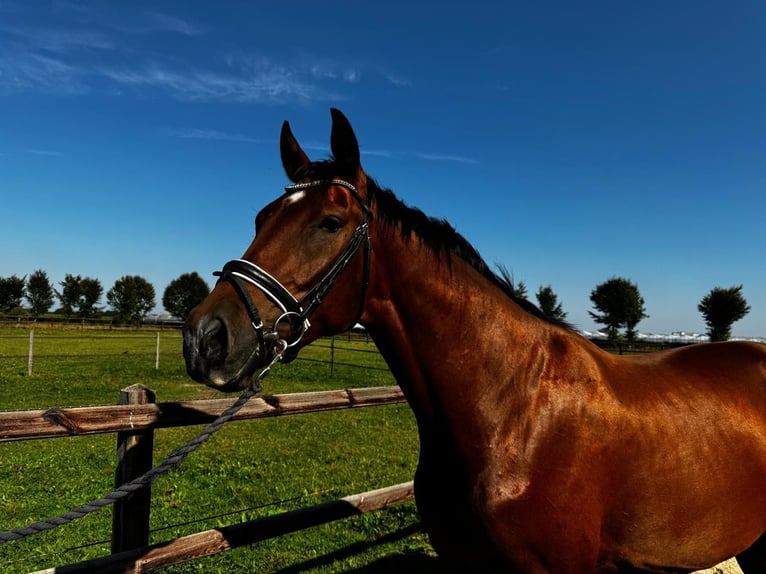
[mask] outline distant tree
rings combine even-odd
[[[114,285],[107,293],[107,300],[114,311],[119,321],[139,324],[145,316],[155,305],[155,289],[144,277],[126,275],[117,280]]]
[[[21,306],[24,293],[25,278],[20,278],[15,275],[8,277],[0,277],[0,311],[9,312]]]
[[[522,300],[527,300],[528,296],[527,287],[523,281],[519,281],[519,282],[515,284],[513,289],[514,295],[517,299]]]
[[[79,315],[84,318],[91,316],[98,311],[97,304],[103,293],[103,288],[99,280],[92,278],[84,278],[79,275],[66,274],[64,280],[59,283],[61,290],[55,292],[58,298],[61,306],[61,310],[67,315],[72,315],[76,310]]]
[[[163,306],[170,314],[181,319],[185,320],[193,308],[199,304],[210,293],[210,288],[197,272],[183,274],[172,281],[165,289],[162,300]]]
[[[616,340],[619,336],[619,329],[625,326],[625,338],[630,341],[634,340],[636,335],[636,327],[640,321],[648,316],[645,312],[644,300],[641,296],[637,286],[625,278],[614,277],[598,285],[591,293],[590,298],[599,314],[592,312],[588,312],[597,323],[605,325],[607,329],[607,335],[610,340]]]
[[[711,341],[725,341],[731,337],[731,328],[733,323],[743,318],[751,309],[742,294],[743,285],[728,288],[716,287],[703,297],[697,308],[702,314],[708,329],[708,334]]]
[[[99,280],[86,277],[81,280],[80,285],[80,297],[78,303],[78,311],[81,317],[89,317],[95,314],[99,309],[97,305],[103,293],[103,288]]]
[[[527,287],[523,281],[516,282],[512,273],[503,265],[499,264],[497,267],[501,281],[503,282],[516,299],[526,301],[527,299]]]
[[[61,291],[55,291],[60,303],[61,309],[65,315],[72,315],[80,297],[80,286],[81,276],[75,276],[71,274],[66,274],[64,280],[59,283]]]
[[[536,296],[540,309],[545,317],[554,321],[565,321],[567,314],[563,309],[562,304],[558,301],[558,297],[552,289],[550,285],[546,286],[540,286],[536,294]]]
[[[28,277],[25,292],[25,296],[30,305],[30,308],[33,314],[38,316],[47,313],[53,305],[54,301],[54,291],[48,276],[46,272],[42,270],[36,270]]]

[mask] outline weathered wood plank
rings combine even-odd
[[[112,537],[111,544],[112,554],[149,545],[150,526],[151,484],[133,493],[128,499],[117,500],[114,505],[112,515]],[[119,487],[137,478],[150,470],[153,462],[154,429],[143,430],[123,431],[117,433],[117,462],[115,472],[115,487]],[[156,397],[155,392],[142,384],[135,384],[121,390],[120,404],[131,405],[142,405],[155,403]]]
[[[203,424],[211,422],[232,403],[233,398],[170,402],[142,405],[109,405],[89,407],[57,408],[38,410],[0,412],[0,442],[150,429]],[[240,420],[386,404],[404,403],[404,397],[398,386],[366,388],[272,395],[252,398],[231,420]]]
[[[370,406],[374,404],[389,404],[393,402],[403,402],[405,399],[401,389],[397,386],[386,386],[384,387],[375,387],[346,389],[350,397],[355,406]]]
[[[114,573],[143,573],[209,555],[334,521],[365,512],[382,509],[414,498],[413,482],[408,482],[350,496],[314,506],[239,524],[201,532],[150,546],[76,564],[38,571],[32,574],[72,574],[98,572],[103,574]]]

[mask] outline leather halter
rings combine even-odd
[[[267,358],[267,342],[277,342],[280,338],[277,332],[278,326],[285,321],[291,328],[290,340],[286,342],[286,348],[295,347],[301,340],[309,326],[309,317],[314,313],[334,284],[338,277],[346,268],[363,243],[365,247],[363,291],[359,311],[360,316],[365,294],[369,283],[371,243],[369,232],[369,224],[372,219],[372,212],[368,203],[364,201],[355,186],[348,182],[340,179],[318,180],[286,186],[287,194],[315,187],[336,185],[347,189],[358,202],[362,209],[363,215],[362,220],[352,234],[346,247],[316,286],[304,295],[300,300],[296,299],[282,283],[259,266],[243,259],[235,259],[225,264],[222,270],[214,273],[219,279],[230,283],[242,301],[256,333],[259,348],[251,358],[253,363],[265,362]],[[269,331],[264,332],[264,325],[247,289],[245,283],[255,286],[275,305],[283,312],[276,320]]]

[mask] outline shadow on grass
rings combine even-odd
[[[347,574],[387,574],[391,573],[402,574],[441,574],[445,572],[438,558],[419,552],[404,554],[398,554],[382,558],[367,566],[347,571]]]
[[[358,568],[346,571],[349,574],[379,574],[395,572],[399,574],[438,574],[444,572],[440,567],[439,559],[422,551],[413,551],[406,553],[397,553],[379,559],[371,564]],[[378,546],[396,542],[420,532],[422,528],[418,523],[379,538],[373,542],[362,542],[353,544],[328,554],[298,563],[278,571],[274,574],[300,574],[315,568],[329,565],[337,561],[346,559],[364,552],[372,546]]]

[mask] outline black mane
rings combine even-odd
[[[379,206],[376,214],[378,223],[389,229],[399,228],[403,238],[409,240],[413,234],[439,257],[444,255],[449,263],[452,255],[459,257],[468,263],[483,276],[499,288],[524,310],[534,316],[556,325],[569,327],[568,323],[546,317],[538,307],[526,299],[517,297],[512,280],[506,274],[500,275],[492,271],[473,246],[445,220],[428,216],[419,209],[408,206],[389,189],[380,187],[373,179],[367,176],[367,190],[372,202]],[[337,165],[330,160],[312,162],[297,177],[322,180],[342,176],[353,178],[353,174],[337,174]]]

